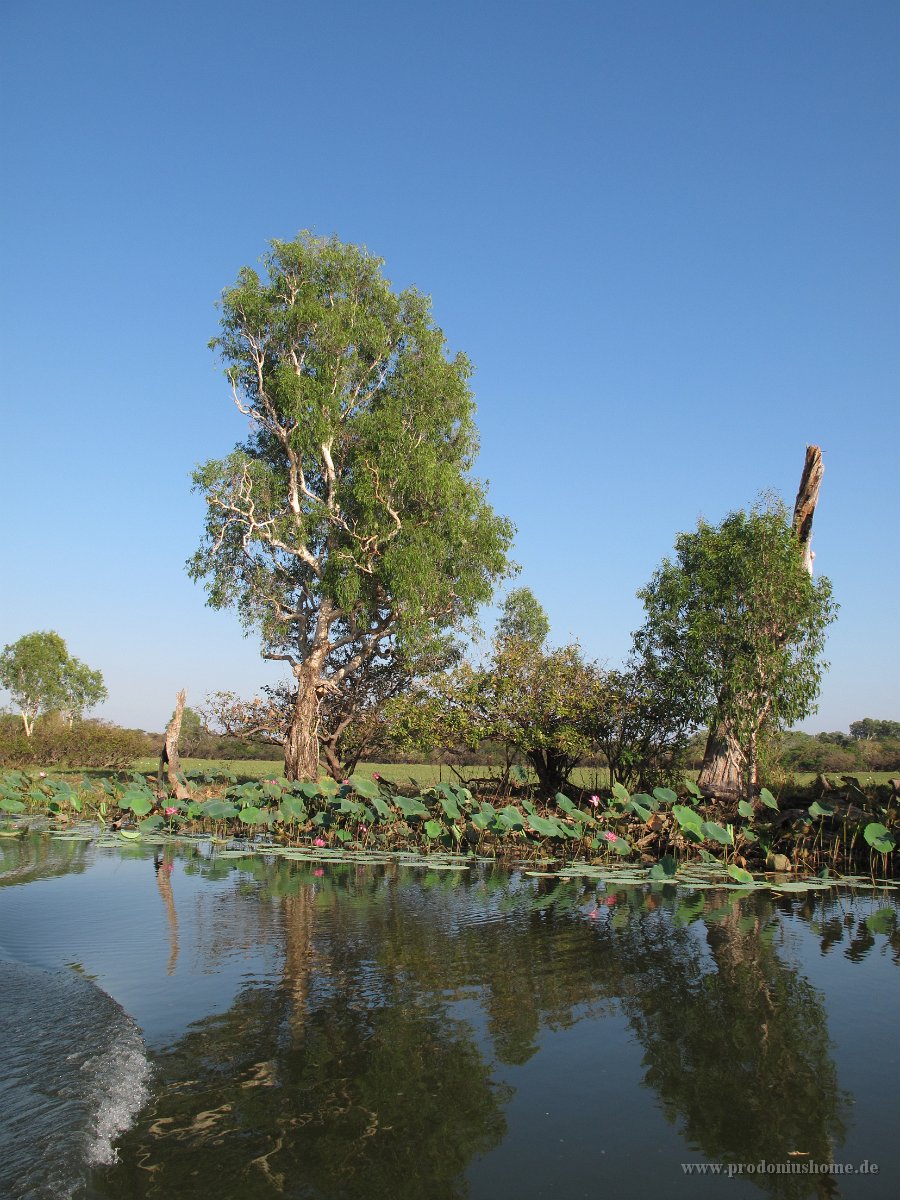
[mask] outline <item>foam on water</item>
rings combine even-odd
[[[150,1069],[138,1027],[108,995],[72,970],[52,972],[0,958],[0,1191],[0,1195],[22,1200],[63,1200],[85,1195],[91,1168],[116,1161],[115,1141],[147,1101]]]

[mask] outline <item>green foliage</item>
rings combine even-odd
[[[900,739],[900,722],[891,720],[879,720],[871,718],[865,718],[850,724],[849,729],[850,737],[855,740],[873,740]]]
[[[499,642],[525,641],[538,648],[542,647],[550,631],[549,619],[545,610],[529,588],[524,587],[512,590],[505,599],[497,627],[496,635]]]
[[[118,770],[128,768],[134,760],[147,752],[149,739],[141,731],[124,729],[103,722],[91,721],[76,722],[71,728],[42,720],[35,727],[31,737],[26,737],[20,732],[0,729],[0,765],[16,767],[36,766]]]
[[[599,674],[601,685],[594,693],[595,703],[589,725],[591,741],[605,756],[612,781],[617,781],[629,787],[647,789],[660,782],[670,782],[677,778],[691,726],[682,703],[654,677],[639,660],[635,660],[624,670],[610,670]]]
[[[837,614],[828,579],[812,580],[802,566],[796,541],[783,504],[775,504],[729,515],[718,527],[701,522],[696,532],[678,535],[674,559],[666,559],[640,594],[647,617],[634,642],[648,673],[663,693],[678,698],[692,722],[722,729],[743,755],[748,778],[754,779],[761,733],[780,729],[812,712],[824,667],[822,660],[826,628]]]
[[[59,711],[71,722],[81,716],[83,712],[106,699],[107,694],[100,672],[92,670],[79,660],[69,655],[64,641],[57,633],[50,631],[26,634],[16,642],[5,646],[0,657],[0,685],[7,689],[22,715],[26,736],[31,736],[35,719],[39,713]]]
[[[396,741],[401,744],[445,747],[460,744],[474,749],[486,741],[503,745],[508,768],[516,757],[524,758],[536,773],[542,794],[551,796],[564,787],[572,770],[591,747],[591,722],[602,694],[602,675],[595,665],[585,661],[578,646],[572,645],[549,651],[525,638],[496,639],[491,660],[477,668],[464,662],[454,670],[430,679],[428,686],[415,689],[392,704],[387,715]]]
[[[355,717],[360,680],[375,661],[415,673],[420,656],[430,661],[444,643],[445,635],[491,597],[494,581],[505,573],[513,526],[490,510],[483,486],[469,474],[478,448],[468,360],[461,353],[449,359],[443,334],[431,317],[430,301],[412,288],[396,295],[382,274],[382,262],[361,248],[303,233],[293,242],[274,241],[264,261],[264,276],[247,267],[222,297],[221,333],[212,343],[222,356],[238,408],[250,419],[251,436],[226,459],[205,463],[193,478],[207,505],[205,537],[189,566],[191,577],[204,580],[212,607],[236,606],[246,626],[260,631],[265,656],[287,660],[300,684],[295,720],[311,728],[313,710],[300,714],[309,689],[347,698],[339,719]]]

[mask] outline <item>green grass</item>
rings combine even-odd
[[[866,787],[886,784],[893,778],[898,776],[898,771],[869,771],[862,769],[852,769],[841,773],[827,772],[826,775],[830,782],[838,788],[841,786],[842,776],[846,775],[859,781],[861,786]],[[810,772],[798,772],[793,774],[792,778],[800,785],[807,785],[812,782],[818,777],[818,773]]]
[[[376,772],[386,780],[396,783],[407,783],[413,780],[424,788],[445,779],[453,782],[499,778],[501,772],[499,766],[479,765],[460,767],[455,772],[443,764],[396,764],[362,763],[358,769],[359,773],[366,775]],[[572,775],[572,783],[586,790],[597,789],[607,786],[608,774],[605,768],[577,768]],[[536,776],[529,771],[530,782],[537,783]]]
[[[236,775],[254,779],[282,777],[284,759],[280,755],[270,760],[240,760],[181,758],[181,765],[184,770],[215,771],[227,771]],[[158,757],[147,757],[136,760],[132,765],[132,769],[144,773],[156,773],[160,761]]]
[[[457,774],[444,764],[391,764],[368,762],[357,767],[358,773],[365,776],[377,773],[387,781],[399,784],[408,784],[412,781],[424,788],[442,780],[455,781],[496,777],[500,774],[497,766],[477,765],[459,768]],[[220,760],[189,758],[181,759],[184,770],[227,771],[243,779],[280,778],[283,773],[283,760],[280,756],[269,760]],[[608,772],[603,768],[576,768],[572,775],[572,784],[587,791],[598,790],[608,785]],[[874,772],[860,770],[845,772],[857,779],[864,788],[885,784],[899,773],[890,771]],[[158,758],[137,759],[133,764],[133,769],[145,773],[157,772]],[[798,772],[791,777],[798,785],[806,786],[816,778],[815,773]],[[841,774],[830,773],[828,777],[839,788],[841,783]],[[696,772],[685,772],[685,778],[696,779]],[[54,771],[53,774],[81,773],[74,769],[70,772]],[[91,774],[104,774],[109,772],[91,772]]]

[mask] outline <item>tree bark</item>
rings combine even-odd
[[[319,689],[321,685],[318,672],[313,661],[309,660],[294,671],[298,685],[290,724],[284,746],[285,776],[287,780],[314,780],[318,777],[319,761]]]
[[[809,574],[813,575],[813,561],[815,556],[811,548],[812,523],[824,471],[821,450],[818,446],[807,446],[804,468],[796,499],[793,520],[793,528],[800,547],[802,563]]]
[[[158,774],[158,793],[163,799],[163,772],[165,771],[169,787],[177,800],[189,800],[190,794],[181,774],[181,766],[178,751],[178,742],[187,692],[183,689],[177,693],[175,712],[167,728],[160,758]]]
[[[526,755],[538,778],[539,791],[547,798],[553,797],[556,793],[564,789],[569,775],[575,764],[566,756],[549,749],[545,750],[528,751]]]
[[[744,788],[743,756],[736,741],[724,725],[719,725],[710,730],[704,755],[704,759],[698,779],[698,787],[706,793],[725,799],[733,799],[742,795]]]

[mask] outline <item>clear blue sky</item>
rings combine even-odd
[[[828,646],[832,666],[811,728],[840,728],[863,715],[900,718],[898,487],[900,316],[900,6],[894,1],[723,0],[512,3],[162,3],[33,2],[2,5],[2,127],[3,571],[0,646],[34,629],[56,628],[76,655],[104,672],[111,698],[100,714],[122,723],[160,729],[182,684],[193,703],[217,687],[249,693],[277,674],[231,615],[212,612],[182,568],[200,538],[202,503],[188,490],[193,465],[228,450],[244,431],[207,341],[218,329],[214,301],[243,264],[256,262],[269,240],[309,227],[369,246],[398,287],[414,283],[429,294],[451,345],[473,358],[482,444],[479,473],[490,479],[494,506],[515,520],[521,576],[548,608],[557,642],[576,635],[590,654],[617,664],[642,613],[635,595],[681,531],[750,503],[761,489],[776,488],[792,503],[807,441],[822,444],[827,469],[815,529],[816,568],[831,577],[842,609]]]

